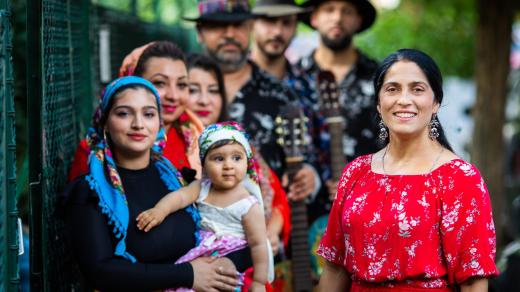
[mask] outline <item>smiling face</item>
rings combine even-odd
[[[355,5],[346,1],[326,1],[318,6],[313,12],[311,16],[311,25],[319,32],[323,44],[332,50],[341,50],[349,47],[353,36],[359,29],[362,23],[362,19],[357,10]]]
[[[185,111],[189,96],[188,85],[188,76],[186,66],[184,62],[180,60],[174,60],[169,58],[159,57],[152,57],[146,61],[145,69],[142,74],[142,77],[148,80],[156,87],[161,99],[162,115],[164,122],[165,128],[169,128],[173,122],[177,120],[181,114]]]
[[[289,15],[285,16],[268,18],[266,17],[256,19],[253,27],[255,44],[262,53],[265,56],[270,59],[276,59],[282,56],[294,37],[296,32],[297,22],[297,15]]]
[[[403,60],[395,63],[389,68],[384,78],[383,83],[379,92],[379,102],[377,108],[386,126],[389,128],[390,136],[405,137],[420,136],[428,138],[428,126],[433,114],[436,114],[439,108],[439,104],[434,97],[433,91],[424,73],[416,63],[407,60]]]
[[[228,144],[215,148],[209,150],[204,161],[204,172],[210,180],[214,188],[222,190],[231,189],[238,185],[244,178],[247,172],[247,157],[244,149],[239,143],[231,143],[233,144]]]
[[[219,86],[215,74],[196,67],[189,70],[189,87],[190,97],[188,107],[195,113],[205,126],[212,124],[217,122],[221,111],[222,110],[223,98],[220,93]]]
[[[122,91],[115,97],[114,102],[108,114],[105,129],[108,133],[113,147],[112,149],[116,158],[126,157],[126,158],[150,155],[150,151],[156,139],[160,126],[159,114],[156,100],[153,94],[143,88],[134,89],[130,88]]]

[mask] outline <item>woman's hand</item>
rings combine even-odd
[[[150,42],[150,43],[134,49],[132,52],[125,57],[119,70],[119,76],[133,75],[133,71],[134,71],[140,57],[146,48],[148,48],[154,42]]]
[[[138,229],[147,232],[150,230],[154,227],[162,223],[164,219],[168,214],[166,211],[159,208],[155,207],[140,213],[136,219]]]
[[[348,274],[344,268],[331,262],[325,261],[322,275],[321,275],[317,291],[321,292],[336,291],[350,291],[350,279]]]
[[[255,281],[254,280],[251,284],[250,289],[248,289],[252,292],[264,292],[266,291],[265,286],[266,285],[259,282]]]
[[[340,182],[333,180],[327,180],[325,183],[329,194],[329,198],[332,202],[335,199],[336,193],[338,189],[338,183]]]
[[[275,234],[272,232],[267,231],[267,237],[271,246],[273,254],[273,256],[278,254],[280,245],[280,239],[278,235],[279,234]]]
[[[472,278],[468,280],[461,284],[461,292],[487,292],[488,290],[488,279],[484,278]]]
[[[234,264],[228,258],[219,258],[217,259],[209,257],[201,257],[190,262],[193,268],[194,278],[192,288],[196,291],[234,291],[236,287],[243,284],[239,281]]]

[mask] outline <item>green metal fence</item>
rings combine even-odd
[[[18,289],[20,280],[18,272],[17,263],[18,249],[17,224],[18,212],[16,206],[16,191],[15,152],[16,148],[15,135],[15,116],[13,94],[13,87],[14,81],[12,67],[12,41],[10,1],[2,0],[0,3],[0,291],[17,291]]]
[[[89,288],[85,286],[66,240],[63,220],[57,213],[56,205],[60,192],[66,184],[67,173],[76,147],[90,122],[90,116],[103,83],[117,76],[119,66],[124,56],[134,48],[153,40],[166,39],[175,41],[187,50],[194,46],[193,34],[181,27],[166,26],[156,23],[145,23],[133,16],[91,4],[89,0],[41,0],[27,2],[27,59],[28,133],[30,220],[31,260],[31,291],[88,291]]]

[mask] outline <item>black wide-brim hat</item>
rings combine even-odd
[[[375,21],[377,13],[373,5],[367,0],[344,0],[345,2],[349,2],[356,5],[359,14],[362,18],[362,22],[360,27],[357,32],[358,33],[363,31],[367,29],[372,26]],[[312,27],[310,23],[310,17],[313,10],[317,8],[321,4],[332,0],[309,0],[302,4],[302,7],[308,7],[306,8],[312,7],[312,11],[304,14],[300,14],[299,20],[303,22],[309,26]]]
[[[198,5],[199,17],[182,17],[185,21],[206,22],[239,22],[254,18],[256,17],[251,11],[248,0],[199,0]]]

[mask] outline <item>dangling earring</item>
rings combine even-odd
[[[388,131],[385,124],[384,123],[382,119],[380,119],[379,126],[379,138],[383,143],[388,137]]]
[[[429,128],[429,137],[431,140],[435,140],[439,137],[439,133],[438,128],[440,125],[440,124],[437,118],[436,114],[433,114],[432,118],[428,126]]]

